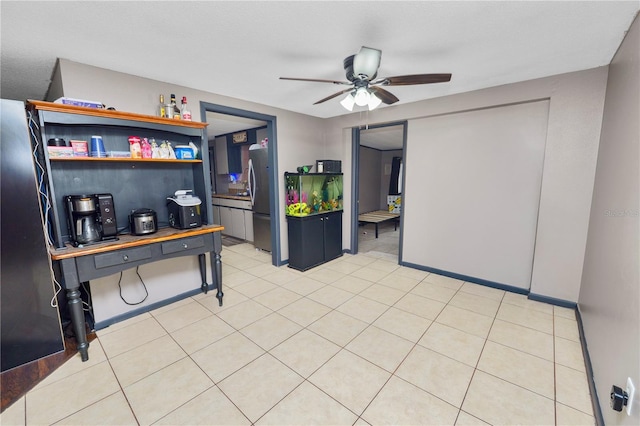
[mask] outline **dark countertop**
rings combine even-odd
[[[228,194],[214,194],[213,193],[212,198],[219,198],[236,200],[245,201],[251,201],[251,197],[249,196],[234,195]]]

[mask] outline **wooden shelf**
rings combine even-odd
[[[180,120],[140,114],[103,109],[104,108],[94,108],[75,106],[41,101],[30,100],[26,101],[38,110],[85,115],[108,118],[137,121],[149,123],[153,123],[202,129],[209,125],[208,123]]]
[[[109,240],[95,243],[81,247],[74,247],[69,243],[63,248],[59,248],[49,247],[49,252],[53,260],[59,260],[107,252],[120,249],[140,246],[160,242],[167,241],[216,232],[221,232],[225,227],[215,224],[210,225],[204,225],[198,228],[182,230],[167,227],[159,229],[156,233],[147,235],[139,236],[128,234],[118,235],[119,240]]]
[[[161,159],[143,159],[120,157],[50,157],[50,161],[54,162],[63,161],[72,161],[70,162],[79,161],[87,161],[110,162],[133,162],[156,163],[202,163],[202,160]]]

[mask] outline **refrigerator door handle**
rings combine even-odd
[[[251,203],[252,207],[254,206],[255,198],[255,169],[254,171],[253,163],[251,159],[250,158],[248,163],[249,171],[248,175],[249,185],[249,194],[251,199]]]

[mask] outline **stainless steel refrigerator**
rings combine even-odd
[[[254,247],[270,252],[272,251],[271,240],[271,225],[269,199],[269,177],[268,154],[268,148],[263,148],[258,144],[250,145],[249,152],[249,188],[252,204],[253,215]]]

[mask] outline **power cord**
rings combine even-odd
[[[142,285],[145,292],[146,293],[144,297],[141,301],[133,303],[129,302],[123,297],[121,283],[123,275],[123,271],[120,272],[120,276],[118,281],[118,285],[120,294],[120,297],[124,303],[131,306],[138,305],[144,302],[147,298],[149,294],[146,286],[142,278],[139,273],[139,267],[140,266],[136,267],[136,273]]]
[[[38,156],[38,149],[40,145],[40,141],[38,137],[39,127],[30,110],[28,113],[28,125],[32,140],[33,149],[32,154],[36,168],[35,169],[38,187],[38,192],[40,196],[39,202],[40,206],[42,227],[45,235],[45,241],[49,247],[53,246],[51,224],[49,220],[51,205],[45,182],[45,177],[46,173],[45,169],[40,162]],[[54,285],[54,293],[50,301],[50,306],[54,308],[58,308],[58,304],[57,297],[62,290],[62,286],[56,279],[52,261],[50,255],[48,257],[49,268]]]

